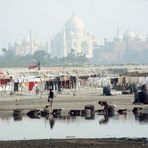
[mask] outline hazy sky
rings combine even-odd
[[[141,33],[144,37],[148,37],[148,0],[0,0],[0,49],[7,46],[9,42],[11,43],[28,35],[30,28],[33,34],[34,38],[47,42],[49,42],[50,38],[58,31],[60,31],[67,20],[69,18],[72,16],[74,10],[76,15],[80,17],[85,24],[88,30],[93,33],[97,37],[100,42],[106,37],[111,39],[116,33],[116,28],[119,27],[122,33],[129,29],[134,32]]]

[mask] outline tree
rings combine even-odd
[[[6,48],[2,48],[1,50],[2,50],[4,57],[7,50]]]

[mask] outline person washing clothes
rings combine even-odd
[[[107,102],[105,101],[99,101],[98,104],[105,107],[102,109],[104,110],[104,114],[108,116],[108,110],[109,106]]]

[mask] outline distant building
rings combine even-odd
[[[62,30],[55,35],[51,41],[51,56],[53,57],[57,57],[61,58],[62,57],[66,57],[70,52],[74,51],[75,54],[85,54],[87,58],[92,58],[93,56],[93,50],[95,42],[95,39],[93,34],[87,31],[85,27],[83,21],[82,23],[81,19],[74,15],[66,22],[66,23]]]
[[[37,40],[33,40],[32,37],[31,31],[29,37],[25,37],[21,40],[17,40],[14,44],[9,44],[8,46],[8,50],[10,50],[14,51],[16,56],[24,56],[28,54],[35,54],[33,53],[39,50],[42,50],[46,52],[47,54],[48,52],[48,44],[46,43],[41,43],[41,42]]]
[[[99,46],[95,47],[93,51],[93,63],[96,64],[114,64],[139,63],[148,63],[148,58],[147,60],[146,55],[148,55],[148,39],[144,39],[140,34],[135,34],[129,30],[127,31],[122,35],[119,30],[119,28],[118,27],[116,36],[113,39],[113,41],[107,41],[107,39],[104,39],[104,44]]]

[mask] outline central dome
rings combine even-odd
[[[83,33],[85,28],[84,25],[84,24],[81,20],[81,19],[75,16],[73,16],[66,22],[65,27],[66,31],[71,31],[75,33]]]
[[[124,38],[129,39],[134,39],[135,38],[135,34],[132,32],[128,30],[129,31],[126,31],[125,35],[124,33]]]

